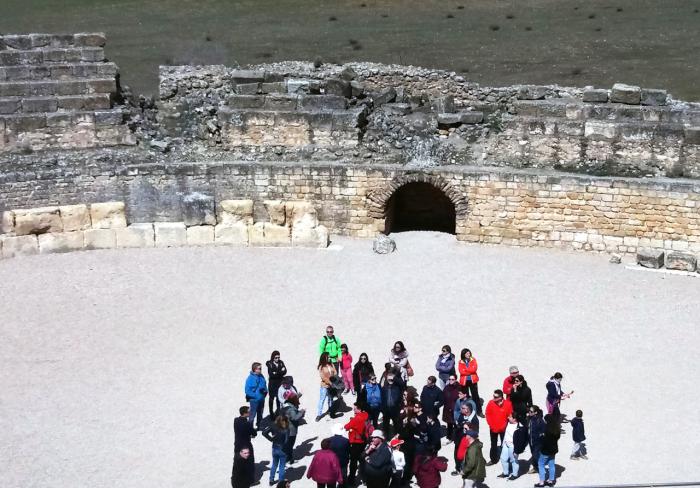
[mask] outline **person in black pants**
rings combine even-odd
[[[280,358],[280,352],[276,350],[272,352],[270,360],[266,362],[268,373],[269,406],[269,413],[271,418],[275,417],[275,412],[280,409],[281,405],[278,396],[278,392],[282,382],[283,377],[286,376],[287,369],[284,363]],[[275,402],[276,402],[277,409],[273,410]]]

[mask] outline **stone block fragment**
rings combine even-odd
[[[454,98],[452,95],[445,95],[447,96],[435,97],[430,98],[430,110],[435,112],[442,113],[452,113],[455,111]]]
[[[666,105],[667,99],[667,91],[662,89],[652,89],[642,88],[641,93],[640,100],[642,105],[653,106],[662,106]]]
[[[63,228],[58,207],[43,207],[39,208],[14,210],[15,222],[15,235],[39,234],[57,232],[62,232]]]
[[[462,124],[478,124],[483,122],[484,116],[483,112],[477,111],[463,111],[459,112],[460,120]]]
[[[347,99],[343,97],[334,95],[310,95],[306,96],[299,97],[299,108],[302,110],[343,110],[347,108]]]
[[[641,100],[641,88],[638,86],[628,85],[620,83],[617,83],[613,85],[610,95],[610,101],[614,103],[619,103],[631,105],[639,105]]]
[[[250,246],[265,246],[264,231],[264,222],[257,222],[254,224],[248,226],[248,237]]]
[[[179,247],[187,244],[187,237],[186,228],[184,222],[154,222],[155,242],[155,246],[163,248],[168,247]]]
[[[213,197],[196,192],[182,196],[181,202],[181,209],[185,226],[215,225],[216,221],[215,202]]]
[[[324,248],[328,247],[329,239],[329,233],[327,228],[321,224],[313,228],[303,227],[297,227],[292,229],[292,246],[295,247]]]
[[[330,95],[334,95],[341,96],[349,99],[352,95],[352,90],[349,82],[341,79],[334,78],[326,79],[325,88],[325,93]]]
[[[687,144],[700,145],[700,126],[693,127],[684,127],[684,142]]]
[[[227,224],[219,224],[215,226],[215,243],[218,245],[224,245],[247,246],[249,241],[248,225],[243,222],[240,221]]]
[[[383,110],[391,114],[402,115],[406,115],[410,113],[412,109],[410,104],[406,103],[391,103],[383,105]]]
[[[352,80],[354,81],[350,81],[351,91],[352,96],[355,97],[360,97],[364,94],[365,90],[365,87],[363,83],[356,80]]]
[[[261,92],[265,94],[274,93],[286,93],[287,89],[286,82],[282,81],[280,82],[267,82],[261,84]]]
[[[608,90],[604,89],[595,89],[592,88],[588,89],[584,89],[582,97],[583,102],[592,103],[607,103],[609,95]]]
[[[615,124],[604,121],[589,120],[585,122],[584,131],[584,136],[596,140],[610,140],[616,138],[618,128]]]
[[[697,259],[695,255],[688,253],[676,251],[673,251],[666,254],[665,259],[665,267],[668,269],[692,272],[696,271]]]
[[[649,268],[658,269],[664,266],[664,251],[661,249],[646,248],[642,248],[637,251],[637,263],[641,266]]]
[[[224,200],[219,202],[218,215],[218,224],[232,224],[241,222],[245,224],[253,224],[253,200]]]
[[[3,212],[0,216],[0,234],[5,234],[14,233],[15,221],[14,211],[8,210]]]
[[[18,113],[21,109],[21,99],[17,98],[18,99],[0,99],[0,115],[4,115]]]
[[[459,114],[455,113],[439,113],[437,117],[438,125],[441,126],[450,126],[461,125],[461,119]]]
[[[38,254],[39,250],[37,235],[24,235],[22,236],[0,236],[0,240],[2,240],[2,254],[3,258],[11,258]]]
[[[74,45],[78,47],[104,47],[106,43],[106,38],[104,33],[76,33],[74,36]]]
[[[230,73],[231,78],[232,78],[238,83],[250,83],[263,82],[265,78],[265,71],[249,70],[232,70]]]
[[[351,68],[353,67],[346,66],[340,73],[339,75],[341,79],[348,81],[352,81],[356,79],[357,77],[357,73]]]
[[[290,228],[284,225],[278,225],[269,222],[265,222],[263,231],[264,233],[264,245],[270,247],[287,247],[291,245],[291,239]]]
[[[292,227],[305,228],[313,228],[318,225],[317,214],[315,208],[311,202],[300,200],[295,201],[290,201],[286,202],[286,223]]]
[[[308,93],[309,91],[309,85],[310,81],[303,79],[288,79],[286,83],[287,89],[287,93],[291,94],[295,94]]]
[[[373,242],[373,251],[378,254],[388,254],[394,252],[396,249],[396,244],[394,240],[390,237],[383,234],[379,234]]]
[[[201,246],[214,244],[215,238],[214,225],[197,225],[195,226],[187,227],[186,234],[187,246]]]
[[[127,226],[124,202],[105,202],[101,203],[94,203],[90,205],[90,215],[92,223],[92,228],[97,229],[122,228]]]
[[[60,206],[59,210],[62,222],[63,231],[67,232],[85,230],[91,228],[91,223],[90,214],[87,205],[81,204],[73,205]]]
[[[235,90],[237,94],[244,95],[257,95],[260,91],[260,83],[241,83],[236,85]]]
[[[538,85],[523,85],[518,88],[517,98],[521,100],[537,100],[544,99],[548,91],[547,87]]]
[[[112,249],[117,247],[116,229],[89,229],[84,231],[84,248],[89,250],[108,249]]]
[[[116,239],[118,248],[151,248],[155,246],[155,240],[153,224],[149,223],[137,223],[127,226],[129,227],[115,229]]]
[[[84,231],[76,231],[74,232],[68,232],[48,233],[39,235],[38,238],[39,250],[40,254],[57,253],[62,253],[82,250],[84,247]]]
[[[263,202],[268,216],[269,221],[273,224],[280,225],[285,225],[286,221],[286,207],[285,202],[278,200],[268,200]]]
[[[382,90],[372,96],[373,103],[375,108],[381,106],[385,104],[394,102],[397,96],[396,91],[393,87],[389,87]]]

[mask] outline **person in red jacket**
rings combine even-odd
[[[466,387],[469,389],[470,395],[476,406],[477,415],[483,418],[482,407],[482,402],[478,393],[478,384],[479,378],[477,373],[478,365],[476,360],[468,348],[461,349],[460,359],[458,366],[460,377],[459,381],[461,385]]]
[[[512,391],[515,379],[515,377],[519,375],[519,368],[516,366],[511,366],[509,369],[509,376],[504,379],[503,386],[502,390],[506,398],[510,398],[510,395]]]
[[[500,453],[498,447],[499,436],[502,443],[508,422],[508,418],[513,412],[512,403],[505,398],[502,390],[498,389],[494,391],[493,398],[487,405],[486,410],[486,419],[490,432],[490,459],[487,465],[489,466],[499,463]]]
[[[348,437],[350,444],[350,460],[348,478],[348,484],[352,486],[355,482],[358,465],[362,457],[368,435],[367,428],[367,423],[369,416],[367,412],[363,411],[360,402],[354,403],[354,415],[347,424],[343,428],[348,431]]]
[[[435,450],[432,446],[427,448],[425,453],[417,456],[414,463],[413,469],[417,484],[421,488],[438,488],[441,483],[441,479],[440,472],[445,472],[448,466],[448,462],[446,458],[436,456]]]
[[[323,439],[321,443],[321,449],[315,453],[307,471],[307,477],[316,482],[318,488],[335,488],[337,484],[341,484],[343,480],[341,467],[337,456],[330,448],[331,443],[330,439]]]

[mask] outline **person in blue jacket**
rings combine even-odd
[[[260,423],[262,419],[265,399],[268,392],[266,381],[262,374],[262,365],[258,362],[254,362],[251,367],[251,371],[245,383],[245,391],[246,399],[250,404],[249,421],[252,427],[256,423],[256,429],[260,430]]]

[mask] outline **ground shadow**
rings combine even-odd
[[[254,481],[259,482],[260,482],[262,478],[264,473],[269,470],[270,461],[264,460],[266,461],[262,461],[255,463],[255,470]]]
[[[319,437],[315,437],[311,438],[305,440],[301,443],[296,446],[295,447],[293,452],[295,461],[298,461],[310,455],[313,447],[313,442]]]
[[[301,481],[306,471],[306,466],[296,466],[294,467],[287,467],[285,471],[285,479],[289,481]]]
[[[519,459],[518,462],[519,467],[518,472],[518,477],[528,473],[529,469],[531,465],[529,458],[527,460],[523,459]]]
[[[560,478],[563,473],[566,469],[565,467],[557,464],[555,464],[555,479]]]

